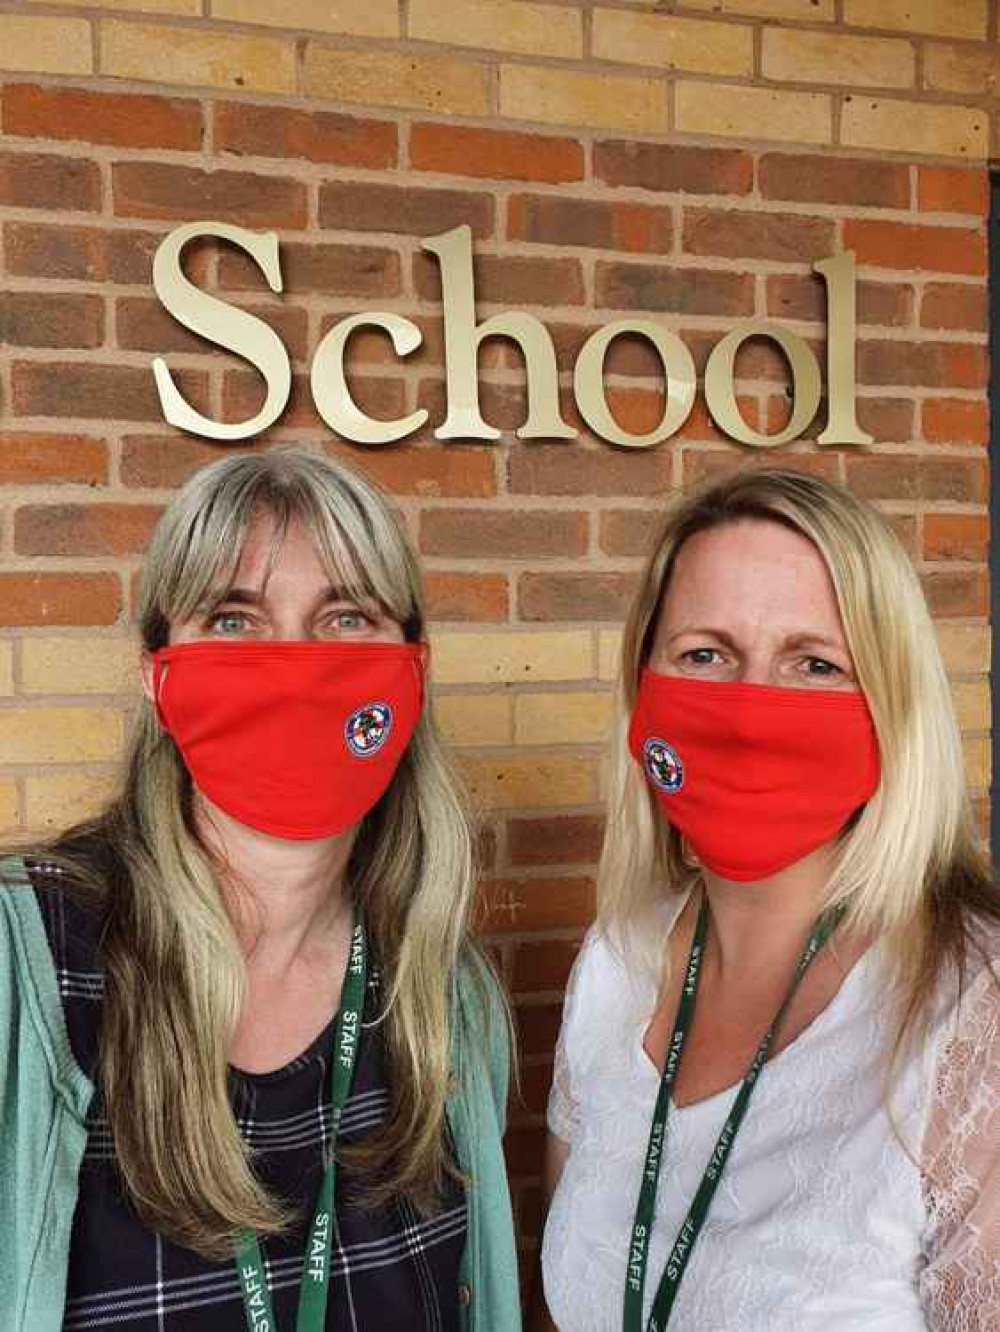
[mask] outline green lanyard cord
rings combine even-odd
[[[359,1049],[367,972],[367,942],[363,920],[356,913],[349,956],[335,1028],[331,1068],[332,1144],[309,1234],[299,1298],[296,1332],[321,1332],[325,1326],[331,1278],[335,1191],[335,1160],[333,1152],[344,1106],[351,1089]],[[238,1241],[236,1263],[242,1290],[248,1332],[278,1332],[262,1254],[257,1236],[247,1231]]]
[[[846,908],[842,906],[825,913],[818,920],[797,965],[792,983],[780,1008],[758,1048],[730,1110],[691,1205],[677,1235],[653,1301],[647,1332],[663,1332],[667,1325],[679,1287],[695,1243],[701,1231],[757,1081],[779,1027],[806,971],[841,921]],[[706,899],[699,913],[676,1017],[655,1107],[635,1215],[627,1263],[624,1306],[623,1332],[641,1332],[643,1303],[649,1246],[654,1221],[656,1195],[665,1143],[671,1091],[676,1080],[684,1046],[692,1023],[705,947],[709,913]]]

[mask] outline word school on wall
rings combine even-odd
[[[241,440],[257,435],[279,420],[289,398],[292,380],[290,357],[278,334],[263,320],[197,287],[182,271],[183,248],[195,239],[214,238],[236,245],[253,258],[273,292],[283,291],[278,237],[210,220],[177,227],[162,241],[154,257],[153,285],[164,308],[189,330],[250,362],[263,376],[268,392],[257,415],[238,424],[215,421],[185,401],[164,358],[154,358],[153,371],[165,420],[182,430],[220,440]],[[471,229],[464,224],[420,244],[437,259],[441,275],[446,379],[446,419],[432,432],[437,439],[497,440],[501,432],[484,421],[479,405],[478,348],[486,338],[502,337],[516,341],[525,357],[528,417],[516,433],[522,439],[575,439],[578,433],[560,416],[557,360],[552,339],[541,320],[526,312],[502,312],[477,322]],[[631,448],[649,448],[673,436],[686,422],[694,403],[698,379],[691,353],[677,334],[654,318],[627,318],[614,321],[595,331],[582,346],[573,369],[574,394],[581,417],[596,435],[611,444]],[[739,442],[759,448],[785,444],[799,437],[814,419],[822,394],[822,376],[816,356],[802,337],[772,320],[749,320],[730,331],[711,349],[704,375],[705,403],[718,429]],[[358,444],[376,446],[404,439],[428,424],[426,408],[392,420],[378,420],[361,411],[354,401],[346,378],[345,355],[350,336],[361,327],[383,329],[400,359],[414,354],[422,343],[422,332],[412,320],[393,312],[367,312],[343,318],[326,333],[316,349],[311,368],[311,389],[319,415],[336,434]],[[845,251],[811,265],[825,283],[827,302],[827,425],[816,441],[825,445],[871,444],[872,437],[857,427],[855,382],[856,284],[853,252]],[[660,423],[646,434],[624,431],[608,407],[604,383],[605,357],[614,339],[625,336],[647,340],[661,362],[666,399]],[[784,429],[767,435],[750,428],[737,407],[734,363],[741,347],[751,338],[768,338],[782,350],[791,371],[791,415]]]

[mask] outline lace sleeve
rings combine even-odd
[[[579,1123],[578,1103],[574,1095],[570,1053],[577,1007],[577,991],[580,971],[588,948],[586,939],[575,961],[568,981],[564,1000],[562,1021],[556,1045],[552,1085],[548,1101],[546,1120],[549,1131],[567,1143],[571,1143]]]
[[[968,985],[956,1022],[946,1033],[938,1058],[932,1108],[923,1153],[923,1186],[928,1219],[924,1248],[927,1263],[920,1277],[921,1302],[930,1332],[996,1332],[1000,1325],[1000,983],[987,968]]]

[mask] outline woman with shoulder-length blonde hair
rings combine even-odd
[[[541,1258],[547,1311],[539,1304],[536,1329],[712,1332],[986,1332],[1000,1325],[1000,894],[975,838],[952,699],[919,581],[906,555],[878,513],[835,484],[786,470],[751,469],[701,487],[671,508],[625,626],[606,840],[599,873],[599,919],[586,938],[569,983],[548,1115],[548,1212]]]
[[[115,1327],[143,1332],[292,1332],[515,1332],[520,1323],[513,1230],[501,1147],[510,1052],[506,1003],[469,934],[474,877],[470,828],[426,705],[427,648],[419,571],[399,524],[379,492],[346,466],[296,448],[227,457],[195,473],[165,510],[146,554],[138,597],[143,689],[119,789],[100,814],[43,847],[0,860],[0,1281],[5,1332]]]

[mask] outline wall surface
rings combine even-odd
[[[187,333],[162,310],[151,289],[151,253],[178,223],[213,218],[280,235],[286,290],[279,299],[235,249],[201,245],[190,254],[196,280],[268,319],[291,350],[297,379],[290,409],[253,447],[300,440],[360,463],[393,493],[424,559],[433,611],[438,714],[484,817],[486,923],[516,997],[523,1039],[525,1107],[516,1111],[509,1146],[526,1254],[536,1241],[540,1129],[565,976],[592,909],[600,828],[601,766],[619,624],[666,495],[693,478],[774,457],[842,480],[885,510],[924,578],[954,686],[981,812],[988,783],[986,164],[1000,63],[996,5],[985,0],[691,0],[687,3],[409,0],[133,0],[0,3],[0,330],[0,836],[20,843],[61,826],[98,802],[120,750],[136,678],[130,615],[134,577],[151,527],[174,488],[197,466],[225,451],[165,426],[149,364],[163,353],[195,403],[221,419],[242,420],[261,406],[261,380],[242,362]],[[876,440],[871,448],[818,448],[822,414],[799,443],[769,453],[728,443],[710,424],[701,396],[680,435],[652,450],[617,449],[587,434],[570,401],[571,365],[586,334],[618,317],[651,314],[682,335],[701,369],[710,346],[745,317],[776,317],[823,352],[823,291],[809,264],[844,248],[857,253],[859,420]],[[427,405],[433,427],[444,417],[440,289],[435,265],[419,241],[463,223],[474,231],[479,311],[532,310],[555,337],[576,442],[523,442],[513,434],[525,415],[523,362],[509,343],[488,342],[481,357],[483,415],[504,432],[497,444],[435,441],[430,429],[402,444],[367,450],[337,440],[312,407],[307,371],[322,332],[343,315],[379,309],[410,315],[426,333],[422,350],[401,362],[380,333],[359,334],[350,345],[351,382],[363,408],[386,418]],[[623,426],[646,431],[660,418],[663,388],[648,347],[622,340],[608,357],[608,395]],[[771,346],[756,342],[738,360],[740,402],[748,420],[772,432],[787,418],[786,365]]]

